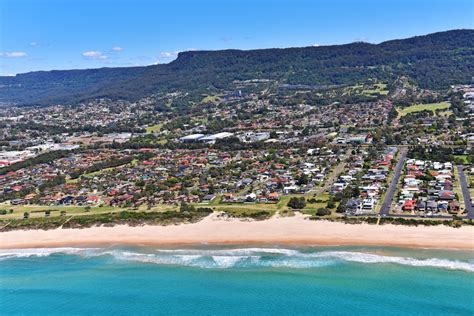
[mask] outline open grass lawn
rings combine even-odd
[[[469,175],[469,174],[466,170],[465,173],[467,178],[469,189],[471,199],[474,199],[474,175]]]
[[[389,91],[387,89],[387,84],[381,83],[376,83],[378,84],[373,84],[374,88],[369,89],[365,89],[361,92],[366,95],[379,94],[384,95],[388,95]]]
[[[434,112],[437,110],[446,110],[449,109],[450,104],[447,102],[439,102],[441,103],[420,104],[410,106],[405,108],[399,109],[398,108],[399,114],[400,116],[404,116],[410,113],[420,112],[426,110]]]
[[[247,204],[245,203],[233,204],[229,203],[229,204],[206,205],[200,204],[195,204],[196,207],[211,207],[213,211],[224,212],[231,215],[235,217],[260,219],[260,220],[269,218],[274,215],[277,211],[276,204],[252,203]]]
[[[458,197],[458,202],[460,203],[461,209],[461,210],[465,209],[464,203],[464,199],[462,190],[461,186],[457,172],[456,171],[455,176],[452,182],[453,186],[453,191]]]
[[[66,216],[74,215],[74,216],[98,214],[108,213],[112,212],[131,211],[136,210],[132,208],[126,208],[107,206],[100,207],[96,206],[91,207],[87,210],[85,206],[58,206],[60,205],[52,206],[30,205],[13,206],[4,204],[0,204],[0,210],[13,210],[13,213],[4,215],[0,215],[0,219],[14,219],[23,218],[23,213],[28,212],[30,218],[36,218],[45,217],[45,211],[51,210],[50,217],[56,217],[61,215],[61,211],[66,211]],[[178,206],[168,205],[158,205],[148,210],[146,206],[145,205],[138,207],[137,211],[149,211],[160,212],[177,210]]]
[[[291,197],[304,197],[307,199],[315,198],[317,200],[321,200],[321,202],[309,204],[308,202],[304,212],[308,214],[314,214],[318,208],[326,207],[327,201],[329,198],[329,194],[325,193],[313,198],[314,192],[310,192],[306,194],[295,194],[283,195],[277,203],[222,203],[219,195],[211,203],[198,203],[192,204],[196,207],[210,207],[217,211],[222,211],[230,213],[241,218],[245,214],[252,214],[264,211],[268,212],[272,215],[278,212],[284,214],[294,212],[286,206]]]
[[[158,124],[150,126],[147,127],[146,130],[147,133],[152,133],[159,132],[163,126],[163,123],[159,123],[161,124]]]
[[[111,168],[106,168],[92,172],[83,174],[82,177],[89,177],[89,178],[97,176],[109,171],[116,169],[116,167],[109,167]]]
[[[307,204],[303,211],[303,213],[313,215],[315,215],[317,210],[321,208],[327,208],[327,203],[330,198],[330,194],[325,192],[321,194],[320,194],[315,197],[312,196],[308,198],[313,199],[317,201],[318,202],[312,203],[308,202],[307,198]],[[336,202],[336,208],[332,209],[331,210],[334,215],[339,202]]]
[[[444,110],[446,111],[439,112],[439,116],[448,117],[454,113],[450,110]]]
[[[66,211],[66,215],[96,214],[109,212],[114,211],[124,210],[124,209],[109,207],[92,207],[88,212],[85,207],[79,206],[51,206],[29,205],[14,206],[6,205],[0,205],[0,209],[13,210],[13,214],[0,215],[0,219],[23,218],[23,213],[27,212],[30,213],[30,218],[45,217],[45,213],[44,212],[48,210],[51,211],[50,217],[60,216],[61,211]]]
[[[266,212],[271,216],[277,213],[287,214],[293,214],[292,210],[288,208],[287,203],[291,197],[304,197],[308,199],[314,198],[320,202],[308,203],[303,211],[304,213],[314,215],[317,209],[321,208],[325,208],[330,195],[326,192],[314,197],[314,191],[307,194],[292,194],[281,197],[279,203],[221,203],[221,196],[217,196],[211,203],[192,203],[196,208],[203,207],[209,207],[216,211],[223,211],[232,214],[237,217],[251,217],[255,214],[257,215]],[[45,211],[51,211],[50,217],[56,217],[61,216],[61,211],[66,211],[65,217],[98,214],[136,210],[141,212],[146,211],[154,212],[175,211],[179,210],[179,206],[171,205],[157,205],[149,209],[144,205],[140,206],[138,209],[130,207],[125,208],[106,206],[93,206],[89,208],[85,206],[62,206],[56,205],[52,206],[30,205],[26,205],[12,206],[8,204],[0,204],[0,210],[7,210],[8,214],[0,215],[0,219],[22,219],[25,212],[29,213],[30,218],[40,218],[45,217]],[[8,212],[13,209],[13,214]],[[335,214],[335,208],[331,211]]]
[[[343,89],[343,94],[352,94],[359,95],[359,94],[368,96],[377,94],[384,95],[388,95],[389,91],[387,89],[387,84],[381,83],[377,83],[372,85],[368,84],[362,85],[355,85],[347,87]]]
[[[68,177],[66,179],[66,183],[75,183],[79,182],[81,177],[89,178],[97,176],[109,171],[111,171],[117,168],[118,167],[109,167],[111,168],[106,168],[99,170],[93,172],[87,173],[82,174],[79,178],[72,179]],[[139,164],[139,160],[135,159],[130,162],[131,167],[132,166],[136,166]],[[127,164],[126,164],[122,166],[129,165]]]
[[[218,96],[214,95],[207,95],[209,96],[205,96],[201,101],[202,103],[217,102],[221,99]]]
[[[71,179],[68,175],[66,178],[66,183],[69,184],[74,183],[78,183],[80,179],[79,178]]]
[[[469,165],[468,155],[454,155],[454,157],[457,163],[457,161],[459,161],[463,164],[467,165],[468,163]]]
[[[216,208],[214,209],[225,210],[233,210],[231,209],[240,210],[259,210],[276,211],[277,209],[276,204],[272,203],[224,203],[212,207]],[[199,206],[203,206],[200,203]]]

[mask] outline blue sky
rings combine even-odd
[[[390,39],[401,38],[458,28],[473,28],[474,10],[473,0],[353,0],[179,0],[0,0],[0,76],[38,70],[66,69],[129,66],[169,62],[175,58],[177,52],[185,50],[214,50],[230,48],[244,49],[338,44],[359,41],[375,43]]]

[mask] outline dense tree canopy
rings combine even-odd
[[[474,30],[454,30],[399,40],[388,41],[377,45],[359,42],[343,45],[279,49],[204,51],[192,51],[180,53],[177,59],[171,63],[144,67],[116,68],[38,72],[33,72],[10,77],[0,77],[0,102],[14,102],[20,104],[47,105],[57,103],[73,103],[101,97],[116,99],[136,100],[157,92],[170,92],[181,90],[198,93],[211,90],[229,89],[236,80],[266,79],[289,85],[306,85],[318,87],[330,85],[353,84],[374,78],[390,82],[403,75],[409,78],[423,88],[444,88],[451,84],[469,82],[474,74]]]

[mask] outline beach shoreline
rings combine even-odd
[[[326,221],[308,221],[302,214],[291,217],[276,217],[263,221],[244,221],[236,219],[223,219],[212,215],[197,223],[163,226],[134,226],[120,225],[109,227],[95,227],[79,229],[25,230],[14,230],[0,233],[0,249],[109,246],[118,245],[130,246],[225,245],[280,245],[303,246],[382,246],[412,248],[424,248],[462,250],[474,251],[474,227],[466,226],[455,228],[444,226],[412,226],[392,225],[348,224]]]

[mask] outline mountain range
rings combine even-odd
[[[474,75],[474,30],[451,30],[406,39],[392,40],[376,44],[361,42],[340,45],[276,49],[201,51],[190,51],[179,53],[177,59],[167,64],[138,67],[108,68],[77,70],[38,71],[21,74],[11,77],[0,77],[0,103],[23,105],[47,105],[63,103],[72,104],[98,98],[136,100],[158,92],[172,92],[205,93],[231,89],[235,81],[258,79],[274,80],[281,84],[328,85],[354,84],[373,79],[390,82],[404,75],[421,88],[438,89],[445,89],[452,84],[470,83]]]

